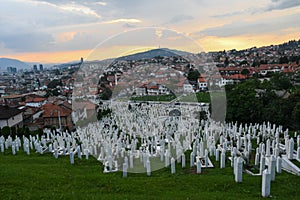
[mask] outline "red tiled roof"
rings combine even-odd
[[[66,117],[72,114],[72,110],[64,106],[57,105],[50,103],[47,104],[43,105],[42,108],[44,110],[43,117],[46,118],[50,117],[55,118],[59,117],[58,116],[62,117]]]
[[[147,86],[147,89],[156,89],[157,90],[159,88],[158,85],[154,85],[152,86]]]
[[[204,83],[207,82],[203,77],[199,77],[198,80],[198,82]]]
[[[236,74],[228,76],[228,79],[239,80],[247,79],[246,78],[246,76],[241,74]]]
[[[42,102],[46,100],[46,98],[40,98],[42,97],[38,98],[30,98],[25,101],[26,103],[33,102]]]

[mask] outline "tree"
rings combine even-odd
[[[300,102],[297,102],[292,112],[292,118],[293,126],[296,130],[300,130]]]
[[[271,83],[273,87],[273,89],[280,90],[287,90],[291,88],[292,86],[292,84],[289,78],[282,73],[275,73],[270,80]]]
[[[241,72],[241,74],[246,76],[247,78],[250,73],[249,69],[244,68]]]
[[[58,86],[62,86],[62,84],[61,80],[59,80],[55,79],[51,81],[47,86],[48,88],[53,89],[57,87]]]
[[[6,139],[10,134],[10,127],[6,126],[2,128],[1,133]]]
[[[15,138],[17,134],[17,132],[16,127],[11,127],[11,134],[10,134],[12,138]]]
[[[224,64],[226,68],[229,64],[229,60],[228,57],[226,57],[224,63]]]
[[[285,64],[289,62],[289,58],[288,60],[287,56],[282,56],[284,57],[280,57],[279,62],[279,64]]]
[[[255,122],[261,122],[261,117],[262,105],[258,98],[256,97],[256,93],[255,88],[256,90],[258,83],[259,85],[259,81],[255,80],[249,80],[247,81],[246,81],[236,85],[235,87],[228,91],[229,90],[226,91],[227,101],[227,110],[226,121],[236,121],[244,123]]]
[[[249,65],[249,63],[245,60],[244,60],[240,62],[240,66],[245,65]]]
[[[187,78],[188,80],[193,82],[197,82],[198,78],[199,78],[200,74],[198,70],[195,70],[191,69],[188,74]]]

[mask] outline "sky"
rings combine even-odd
[[[88,58],[95,49],[99,49],[99,59],[113,57],[114,53],[122,55],[126,50],[131,52],[135,49],[140,49],[161,45],[151,36],[155,35],[161,40],[168,40],[164,47],[176,47],[185,46],[185,42],[180,43],[176,34],[168,34],[166,30],[171,30],[190,39],[199,46],[203,52],[236,49],[242,49],[282,43],[293,39],[300,40],[300,0],[172,0],[92,0],[88,1],[82,0],[1,0],[0,13],[0,57],[6,57],[13,58],[28,62],[53,63],[59,63]]]

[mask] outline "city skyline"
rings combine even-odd
[[[156,1],[138,1],[134,0],[126,1],[71,1],[45,0],[41,1],[31,0],[4,0],[1,5],[0,12],[0,24],[2,28],[0,32],[0,57],[6,57],[18,59],[27,62],[56,63],[72,61],[87,57],[98,44],[115,35],[146,27],[159,27],[177,31],[195,41],[206,51],[228,50],[234,48],[239,50],[255,46],[260,47],[299,39],[300,25],[299,19],[300,15],[300,2],[290,0],[236,1],[230,0],[225,2],[220,0],[212,1]],[[126,47],[112,46],[102,53],[101,58],[109,58],[112,52]],[[147,35],[141,35],[142,39],[147,40]],[[144,48],[142,46],[134,48]]]

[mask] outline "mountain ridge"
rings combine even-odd
[[[0,71],[6,71],[7,69],[7,67],[16,67],[18,71],[19,70],[24,69],[28,69],[31,67],[26,63],[17,59],[7,58],[0,58]]]

